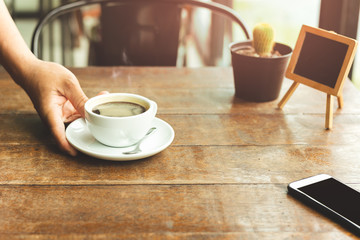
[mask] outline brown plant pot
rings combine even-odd
[[[230,43],[230,49],[231,53],[235,87],[235,96],[247,101],[260,102],[272,101],[278,98],[288,62],[290,56],[292,52],[291,47],[279,43],[275,43],[274,50],[279,52],[281,56],[271,58],[248,56],[235,52],[242,48],[251,46],[252,42],[250,39],[249,41]]]

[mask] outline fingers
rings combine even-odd
[[[71,115],[64,119],[63,120],[64,123],[70,123],[77,119],[83,117],[79,114],[74,114],[72,115]]]
[[[72,75],[72,79],[69,81],[64,82],[65,85],[63,95],[64,93],[64,97],[68,99],[79,114],[83,117],[85,117],[85,113],[84,106],[86,102],[88,99],[84,92],[83,91],[77,79],[74,75]]]
[[[72,156],[76,156],[77,155],[77,151],[70,145],[66,138],[65,133],[65,128],[64,124],[60,118],[57,115],[53,114],[48,116],[47,117],[46,121],[47,120],[49,127],[50,125],[50,130],[55,139],[57,144],[61,150],[67,153]]]
[[[85,117],[85,113],[84,106],[86,102],[88,99],[80,87],[72,89],[66,97],[67,97],[79,114],[83,117]]]
[[[88,99],[86,95],[85,95],[79,85],[79,88],[74,88],[72,92],[71,90],[69,93],[69,96],[66,96],[69,100],[75,109],[80,115],[79,117],[77,114],[71,116],[71,118],[65,120],[65,122],[70,122],[80,117],[86,118],[85,117],[85,113],[84,106],[86,102]],[[97,94],[98,95],[110,94],[109,93],[108,91],[102,91]]]
[[[100,92],[96,95],[100,95],[109,94],[109,92],[107,91],[102,91]]]
[[[63,132],[57,131],[55,130],[53,134],[54,134],[56,141],[57,139],[57,144],[61,150],[67,153],[72,156],[76,156],[77,154],[77,150],[72,147],[67,140],[65,136],[64,134],[63,136],[64,129]],[[62,134],[57,136],[57,133]]]

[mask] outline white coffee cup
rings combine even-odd
[[[99,95],[88,100],[85,104],[85,117],[88,129],[94,137],[98,141],[105,145],[113,147],[125,147],[133,145],[143,138],[151,127],[157,111],[157,104],[145,97],[139,95],[127,93],[111,93],[109,94]],[[100,115],[93,112],[94,107],[107,102],[130,102],[138,104],[145,108],[145,112],[136,115],[123,117],[112,117]]]

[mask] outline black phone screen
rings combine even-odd
[[[340,182],[333,178],[330,178],[325,180],[299,188],[299,191],[303,192],[324,205],[346,218],[354,223],[360,227],[360,193],[357,191]]]

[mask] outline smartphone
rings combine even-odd
[[[300,200],[309,206],[319,211],[342,225],[360,237],[360,193],[354,189],[335,179],[332,176],[325,174],[318,175],[303,179],[293,182],[288,185],[288,194]]]

